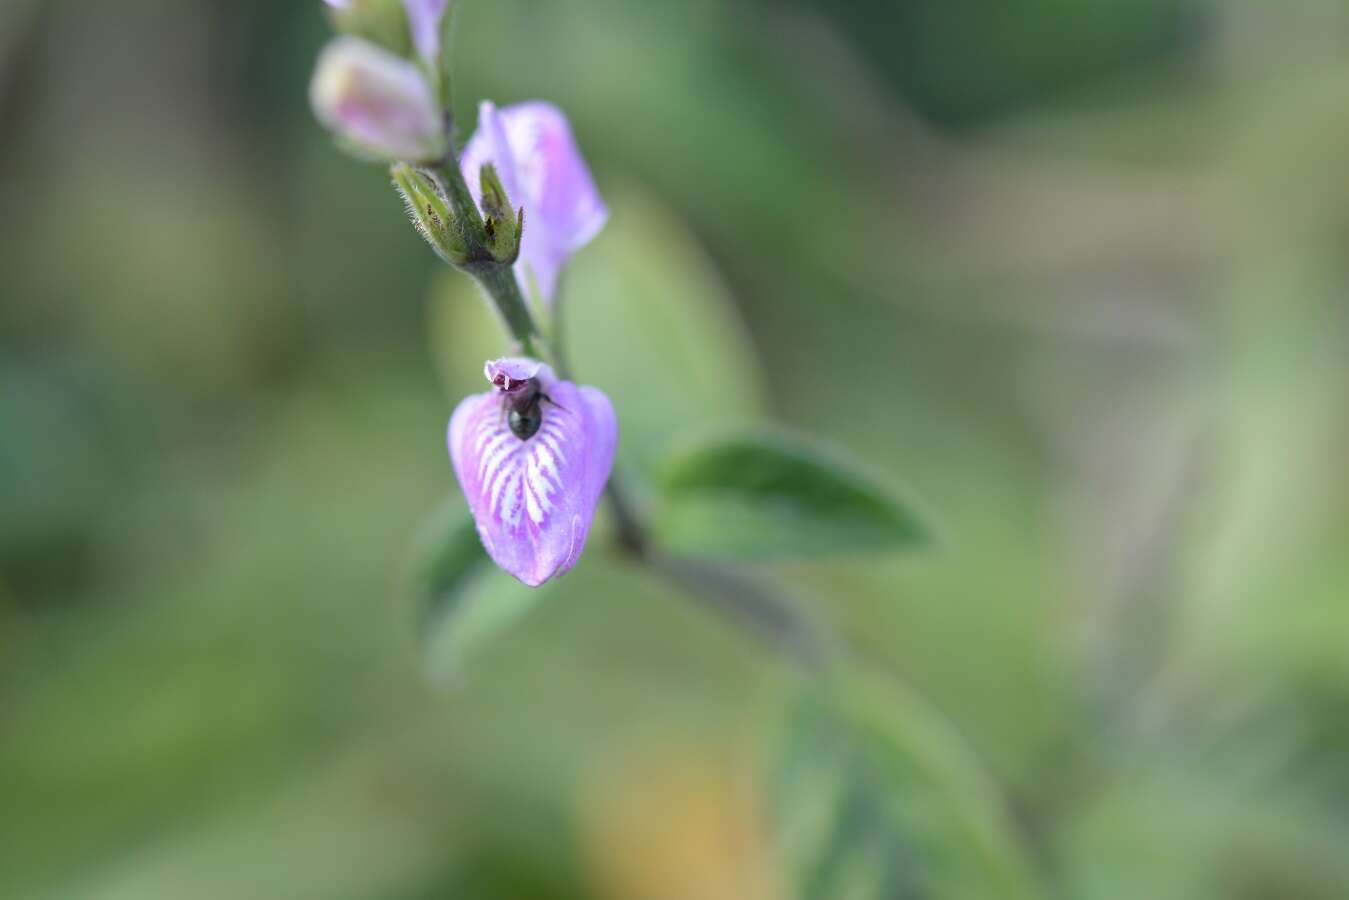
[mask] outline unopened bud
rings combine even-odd
[[[404,200],[409,217],[417,230],[442,260],[454,266],[464,266],[468,261],[468,254],[462,234],[436,184],[427,175],[404,163],[392,166],[391,172],[395,186]]]
[[[389,160],[420,162],[441,159],[446,149],[444,124],[431,88],[419,66],[361,38],[346,36],[333,40],[322,52],[311,85],[311,102],[318,120],[362,155]]]

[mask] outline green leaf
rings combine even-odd
[[[463,500],[455,496],[433,513],[415,542],[407,587],[430,674],[439,680],[461,673],[472,653],[502,634],[532,607],[544,592],[526,587],[493,568]]]
[[[928,533],[888,487],[836,452],[779,433],[720,437],[701,442],[669,458],[659,474],[662,496],[654,527],[659,541],[669,549],[705,556],[735,559],[768,559],[780,557],[815,557],[841,553],[894,550],[926,541]]]
[[[953,730],[928,707],[883,673],[861,670],[844,675],[829,692],[807,693],[789,726],[771,792],[776,836],[786,875],[800,900],[881,900],[897,896],[1010,900],[1041,896],[1037,877],[994,783]]]
[[[655,198],[641,190],[619,185],[612,195],[611,220],[594,246],[578,254],[564,279],[565,340],[580,380],[598,386],[609,395],[619,413],[622,434],[619,452],[622,462],[650,474],[672,441],[696,428],[742,424],[762,418],[763,379],[756,354],[725,279],[684,222]]]

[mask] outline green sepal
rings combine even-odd
[[[524,208],[517,210],[512,207],[510,199],[494,165],[488,163],[480,169],[481,206],[486,240],[486,248],[497,262],[506,265],[513,265],[518,258],[524,225]]]
[[[405,163],[397,163],[390,168],[393,182],[404,201],[408,215],[417,230],[443,261],[460,268],[468,263],[469,256],[464,236],[436,182],[425,173]]]

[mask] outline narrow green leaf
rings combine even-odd
[[[731,559],[761,559],[821,556],[840,553],[893,550],[923,542],[929,533],[890,489],[836,452],[779,434],[750,434],[706,440],[668,459],[661,471],[662,500],[656,522],[656,532],[663,545],[681,552]]]
[[[442,505],[430,518],[415,542],[407,588],[430,674],[438,679],[459,674],[474,651],[502,634],[534,605],[543,592],[527,588],[495,570],[484,550],[472,520],[462,500],[456,497]]]

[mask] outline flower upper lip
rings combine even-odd
[[[500,392],[509,394],[517,393],[550,371],[540,362],[525,358],[504,358],[487,362],[484,367],[484,373],[489,382]]]

